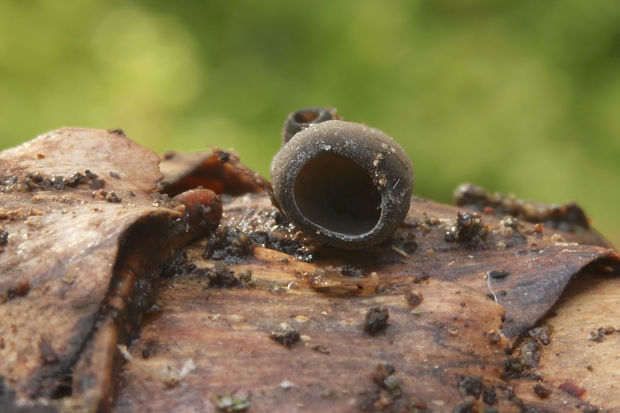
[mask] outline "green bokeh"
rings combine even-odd
[[[574,200],[583,205],[595,225],[616,244],[620,246],[620,220],[616,217],[620,198],[620,2],[614,1],[563,0],[504,2],[493,0],[364,1],[245,1],[179,2],[165,1],[7,0],[0,3],[0,149],[12,146],[59,126],[83,126],[124,129],[129,137],[152,149],[198,150],[210,146],[236,149],[246,163],[267,176],[270,159],[278,149],[281,124],[286,114],[300,107],[319,105],[336,106],[347,119],[364,122],[383,130],[402,143],[416,167],[416,195],[448,202],[457,184],[467,181],[520,197],[558,203]]]

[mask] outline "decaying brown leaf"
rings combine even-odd
[[[127,340],[150,301],[152,281],[171,254],[205,229],[195,229],[188,223],[184,205],[175,203],[153,191],[160,176],[157,155],[133,143],[120,132],[88,129],[66,128],[45,134],[19,147],[0,152],[0,229],[7,235],[0,254],[0,373],[6,385],[14,390],[18,398],[50,400],[73,394],[83,408],[93,410],[106,405],[112,389],[116,344]]]
[[[164,153],[160,168],[165,178],[158,184],[160,192],[173,196],[193,188],[201,187],[213,190],[217,193],[226,193],[232,195],[261,192],[269,187],[269,183],[257,173],[248,168],[240,162],[239,157],[235,152],[215,149],[209,151],[189,153],[180,153],[172,151]]]

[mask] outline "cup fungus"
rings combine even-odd
[[[389,237],[403,220],[408,212],[413,185],[413,168],[410,160],[403,149],[390,137],[379,130],[360,124],[339,120],[328,120],[318,123],[313,119],[320,119],[320,115],[312,118],[286,143],[287,125],[283,130],[285,144],[272,160],[271,169],[274,200],[293,223],[309,235],[322,242],[336,247],[348,249],[362,249],[383,241]],[[322,113],[314,108],[297,112],[317,114]],[[294,115],[287,118],[287,124]]]
[[[288,116],[284,124],[282,134],[282,142],[284,146],[292,137],[310,124],[319,123],[329,120],[334,120],[341,119],[334,108],[330,108],[313,107],[299,110],[292,113]]]

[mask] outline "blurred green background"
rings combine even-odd
[[[288,113],[302,107],[320,105],[337,107],[345,119],[367,123],[392,135],[404,146],[416,166],[416,195],[450,203],[455,186],[466,181],[523,198],[560,203],[573,200],[581,204],[603,234],[620,246],[620,60],[620,5],[619,1],[563,0],[505,2],[494,0],[365,1],[359,0],[301,2],[289,0],[182,2],[148,0],[109,1],[5,0],[0,3],[0,149],[16,145],[46,131],[66,125],[124,129],[129,137],[158,152],[169,148],[182,151],[199,150],[212,145],[237,150],[244,162],[267,176],[270,159],[278,149],[281,124]]]

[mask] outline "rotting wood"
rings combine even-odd
[[[125,206],[126,196],[139,195],[132,189],[111,184],[126,174],[117,167],[107,173],[97,170],[76,181],[52,179],[53,174],[68,176],[81,165],[62,159],[49,163],[65,167],[57,170],[50,166],[34,195],[46,197],[54,188],[137,213],[137,219],[125,221],[111,239],[105,263],[118,263],[114,272],[88,267],[106,281],[94,286],[101,298],[92,302],[91,327],[70,332],[87,331],[62,370],[48,370],[46,387],[35,395],[52,396],[49,389],[72,387],[72,397],[57,392],[58,401],[42,398],[36,408],[86,411],[151,409],[159,411],[192,410],[216,411],[218,403],[259,411],[398,411],[402,408],[437,411],[495,408],[503,412],[534,408],[549,411],[595,411],[589,400],[605,408],[616,406],[604,393],[610,382],[609,370],[600,369],[601,388],[589,385],[579,373],[565,379],[549,370],[548,348],[543,348],[540,364],[517,372],[506,370],[507,356],[518,357],[522,335],[544,318],[573,276],[590,263],[609,265],[614,278],[618,273],[618,255],[610,249],[589,244],[597,240],[588,227],[571,233],[506,217],[489,207],[478,215],[466,208],[440,205],[414,197],[408,218],[389,242],[359,253],[322,247],[290,225],[263,194],[243,195],[269,189],[268,184],[225,152],[215,150],[205,157],[216,172],[214,190],[241,195],[226,198],[223,225],[216,233],[191,245],[174,260],[156,293],[139,284],[154,281],[158,266],[144,261],[142,241],[169,243],[167,225],[181,216],[185,208],[175,207],[140,186],[140,198],[163,205],[140,204]],[[37,295],[39,283],[17,277],[5,286],[7,300],[0,309]],[[37,345],[37,363],[51,367],[67,358],[64,350],[44,333]],[[117,345],[139,331],[134,327],[152,297],[157,302],[141,323],[140,337],[128,350],[131,358],[118,373],[116,369],[122,358]],[[17,383],[21,379],[10,371],[5,375],[0,403],[28,403]],[[24,209],[12,208],[0,210],[0,219],[10,226],[47,211],[28,206]],[[387,310],[387,328],[372,335],[363,330],[367,312],[375,307]],[[161,228],[151,235],[128,236],[119,248],[119,241],[133,222],[150,222]],[[177,176],[188,182],[206,170],[200,155],[189,168],[177,163]],[[0,260],[13,255],[15,229],[2,225]],[[162,260],[186,241],[175,229],[176,241],[154,254]],[[284,345],[272,338],[272,331],[299,332],[299,341],[287,340]],[[570,344],[571,329],[566,328],[557,341],[571,352],[580,350]],[[46,332],[55,328],[55,319],[32,317],[26,321],[45,325]],[[100,154],[95,140],[84,139],[82,151]],[[24,166],[50,157],[35,148]],[[12,162],[19,153],[9,149],[0,162]],[[186,372],[180,380],[163,380],[167,373]],[[74,273],[65,273],[62,282],[72,286],[76,278]],[[557,388],[570,389],[586,390],[577,398]],[[115,257],[118,248],[126,252],[125,261]],[[155,208],[144,217],[136,212],[144,209]],[[32,218],[28,231],[40,229]],[[533,391],[539,373],[542,387]],[[136,164],[134,153],[124,165]],[[128,268],[141,268],[139,278]],[[604,315],[595,322],[606,326]],[[15,177],[28,170],[16,168]],[[21,344],[10,342],[13,352]],[[615,338],[605,333],[603,341]],[[135,299],[139,306],[126,305]],[[200,182],[211,179],[208,172]],[[120,392],[113,400],[115,386]]]
[[[220,236],[197,242],[185,250],[186,259],[176,264],[156,299],[160,310],[144,322],[141,337],[130,349],[134,359],[143,356],[140,366],[151,365],[153,369],[177,365],[180,360],[191,358],[197,370],[186,377],[185,385],[161,392],[162,383],[129,364],[121,374],[123,385],[114,411],[124,412],[144,403],[156,409],[189,408],[216,412],[217,395],[246,397],[251,393],[252,411],[356,411],[360,409],[394,411],[407,406],[425,406],[432,411],[449,411],[456,406],[478,408],[495,407],[502,411],[520,411],[526,407],[561,412],[595,408],[547,383],[549,393],[544,400],[531,391],[537,381],[525,371],[507,378],[505,349],[518,342],[519,333],[535,325],[561,293],[569,279],[590,261],[618,260],[612,250],[576,243],[576,236],[512,221],[508,227],[503,217],[481,216],[486,237],[476,247],[445,241],[445,233],[451,229],[458,212],[465,210],[415,199],[408,218],[390,243],[364,252],[341,251],[317,245],[290,227],[263,195],[248,195],[231,199],[225,205]],[[212,268],[217,261],[203,258],[213,256],[208,243],[228,242],[237,246],[217,258],[229,262],[229,270],[237,274],[251,272],[254,289],[213,289],[202,268]],[[363,332],[366,312],[377,305],[389,310],[388,328],[374,337]],[[377,365],[392,365],[399,390],[396,394],[372,381]],[[287,348],[271,340],[270,333],[277,328],[298,328],[302,341]],[[520,317],[519,332],[501,334],[510,313]],[[478,383],[488,392],[486,403],[482,393],[468,394],[460,381]],[[539,305],[533,307],[528,296],[515,293],[532,291]],[[423,298],[414,308],[407,299],[412,293]],[[545,294],[534,290],[544,284]],[[279,247],[293,255],[271,249]],[[280,386],[291,381],[295,386]]]

